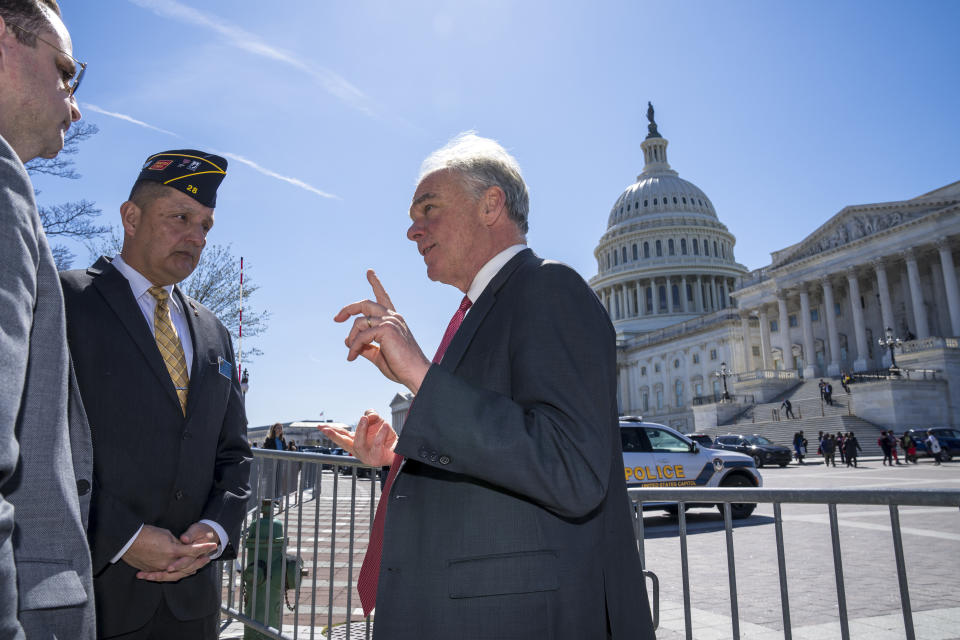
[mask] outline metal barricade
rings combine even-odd
[[[361,614],[353,587],[373,518],[380,489],[379,469],[367,467],[351,456],[255,449],[251,475],[251,495],[236,559],[221,562],[222,599],[221,614],[223,630],[235,619],[245,625],[244,638],[273,638],[282,640],[324,638],[320,631],[345,623],[337,637],[371,638],[373,622]]]
[[[849,640],[850,636],[837,505],[861,505],[888,506],[904,629],[907,640],[916,640],[900,525],[899,506],[960,507],[960,490],[843,489],[691,488],[654,488],[633,488],[628,491],[634,508],[635,532],[643,566],[647,570],[644,540],[643,503],[678,503],[677,511],[683,598],[685,638],[694,638],[692,626],[690,576],[685,508],[687,504],[722,504],[725,535],[732,639],[740,639],[740,627],[731,503],[772,503],[784,640],[791,640],[792,634],[781,504],[817,504],[826,506],[828,510],[841,639]]]

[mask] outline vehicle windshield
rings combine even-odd
[[[773,443],[765,437],[757,435],[747,435],[749,436],[744,436],[747,441],[748,442],[753,445],[772,445]]]

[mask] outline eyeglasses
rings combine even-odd
[[[75,63],[75,67],[68,77],[66,70],[62,70],[63,80],[69,96],[74,96],[80,84],[88,64],[80,61],[62,49],[42,38],[34,32],[14,24],[9,25],[35,38],[53,48],[69,58]]]

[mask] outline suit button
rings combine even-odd
[[[434,451],[430,453],[429,460],[432,462],[437,462],[438,458],[438,453]]]
[[[431,452],[424,447],[420,447],[418,451],[418,455],[422,458],[423,458],[427,459]]]
[[[84,496],[89,492],[90,488],[90,484],[88,480],[84,479],[78,479],[76,485],[77,483],[77,491],[79,496]]]
[[[445,455],[441,455],[439,458],[439,463],[443,465],[445,465],[449,464],[451,460],[449,456]]]
[[[187,440],[191,438],[192,436],[192,434],[188,432],[184,432],[182,436],[183,441],[184,440]]]
[[[180,500],[182,499],[184,495],[182,490],[177,490],[174,495],[175,499],[179,501]]]

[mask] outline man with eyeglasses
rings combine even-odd
[[[23,164],[37,157],[53,158],[62,149],[64,132],[81,116],[74,97],[84,66],[71,57],[72,43],[55,0],[0,0],[0,623],[0,639],[66,638],[90,640],[96,636],[91,563],[85,533],[92,483],[92,453],[90,433],[68,357],[63,297],[55,265],[38,215],[33,189]]]

